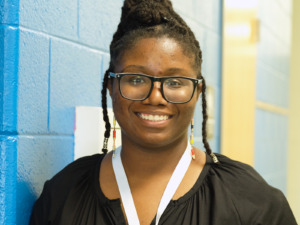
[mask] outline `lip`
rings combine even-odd
[[[171,118],[172,120],[173,115],[163,112],[135,112],[135,114],[142,123],[149,126],[162,126],[167,124],[167,122],[168,124]],[[159,120],[160,119],[162,120]]]

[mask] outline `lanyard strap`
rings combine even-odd
[[[112,158],[113,169],[115,174],[123,205],[128,222],[129,225],[140,225],[140,224],[135,206],[125,171],[122,163],[120,154],[121,152],[121,146],[115,152],[115,157]],[[169,181],[161,199],[157,212],[156,217],[156,225],[157,225],[164,211],[175,193],[183,178],[190,164],[192,158],[190,153],[191,147],[189,143],[188,143],[187,147],[176,167]]]

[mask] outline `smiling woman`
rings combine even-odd
[[[124,84],[124,76],[121,80],[111,79],[108,87],[113,100],[113,105],[115,116],[122,130],[122,143],[130,142],[130,146],[140,146],[140,151],[148,151],[149,148],[158,152],[161,148],[170,150],[172,155],[178,143],[183,143],[182,146],[186,145],[188,128],[194,113],[195,106],[201,91],[201,85],[194,85],[191,79],[197,79],[196,72],[193,67],[193,61],[188,57],[183,54],[182,48],[175,40],[164,37],[159,38],[147,38],[139,40],[132,49],[126,50],[116,65],[115,72],[136,73],[148,74],[156,78],[176,78],[183,77],[192,83],[189,88],[185,87],[180,89],[187,89],[184,94],[183,101],[177,96],[181,96],[182,91],[176,89],[171,91],[165,84],[169,79],[163,82],[155,81],[152,88],[148,88],[147,92],[139,93],[144,95],[144,99],[137,99],[140,101],[130,101],[124,98],[124,94],[128,93]],[[157,116],[167,116],[165,120],[151,120],[149,119]],[[185,104],[170,104],[168,101],[171,100]],[[130,94],[131,97],[136,92],[131,89]],[[126,145],[122,144],[122,148],[125,153]],[[168,144],[176,145],[173,147],[167,147]],[[194,89],[198,89],[193,97]]]
[[[105,141],[102,154],[82,158],[71,164],[45,184],[44,191],[36,203],[31,218],[31,225],[40,224],[82,225],[111,224],[127,224],[134,225],[163,224],[167,225],[182,224],[196,225],[245,224],[261,224],[294,225],[296,222],[286,200],[281,192],[270,186],[249,166],[229,159],[224,156],[212,153],[206,138],[206,115],[205,80],[201,74],[202,55],[199,44],[191,30],[173,9],[170,0],[125,0],[120,23],[110,46],[111,58],[110,65],[105,74],[102,93],[102,103],[104,119],[106,123]],[[107,89],[112,98],[114,115],[121,128],[122,146],[108,153],[107,144],[111,127],[108,119],[106,99]],[[193,135],[188,143],[188,130],[191,125],[192,131],[195,107],[201,93],[203,110],[203,140],[206,152],[193,146]]]

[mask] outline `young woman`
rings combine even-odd
[[[173,9],[169,0],[125,0],[121,20],[110,47],[111,61],[104,78],[102,96],[102,104],[106,130],[103,154],[82,158],[71,164],[46,183],[43,192],[34,207],[30,224],[91,225],[125,224],[136,225],[162,224],[169,225],[179,224],[190,225],[229,225],[237,224],[266,225],[294,225],[296,222],[285,198],[280,191],[270,186],[249,166],[229,159],[224,156],[213,154],[206,139],[206,118],[205,81],[201,74],[202,55],[199,44],[191,30]],[[206,153],[190,145],[188,138],[188,130],[193,121],[195,107],[200,95],[202,99],[203,113],[203,139]],[[122,147],[107,153],[107,139],[111,133],[107,113],[106,99],[107,89],[112,99],[115,117],[121,128]]]

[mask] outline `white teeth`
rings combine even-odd
[[[137,114],[143,119],[153,121],[161,121],[166,120],[170,117],[169,116],[165,115],[157,115],[141,114]]]

